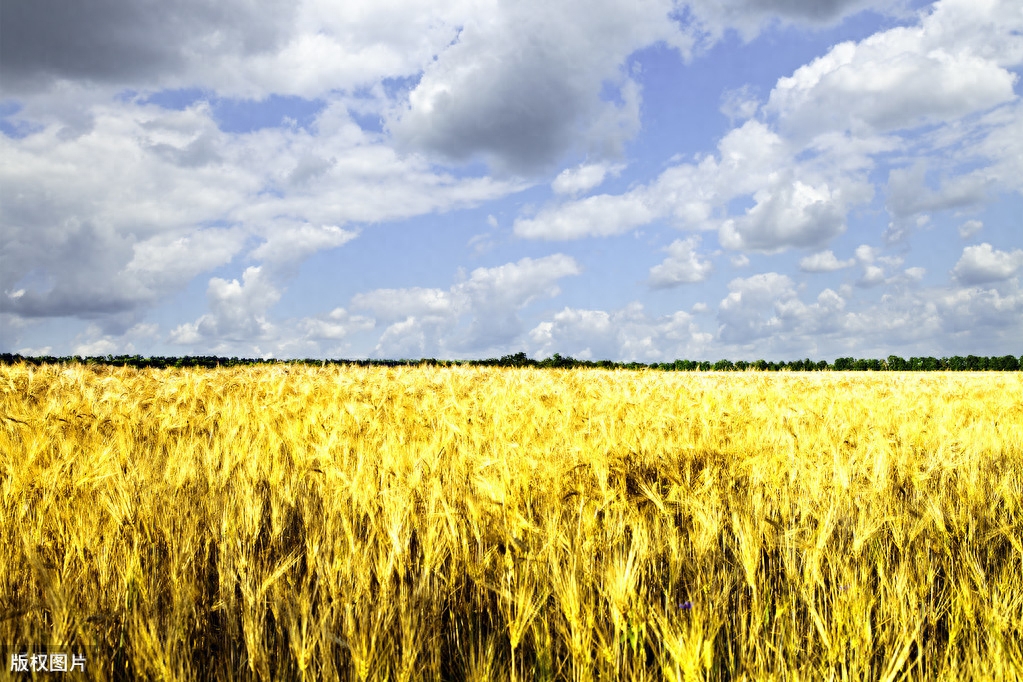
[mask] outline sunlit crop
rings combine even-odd
[[[458,368],[372,368],[271,366],[209,370],[141,370],[75,365],[0,367],[0,637],[5,675],[13,652],[57,647],[86,654],[89,679],[238,680],[1017,680],[1023,673],[1023,377],[1018,373],[726,373]]]

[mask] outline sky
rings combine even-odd
[[[34,355],[210,355],[273,358],[486,358],[512,353],[626,361],[735,360],[1023,353],[1023,5],[1016,0],[873,1],[869,0],[440,0],[428,3],[406,0],[146,0],[5,0],[0,8],[0,351]]]

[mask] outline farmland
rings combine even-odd
[[[18,364],[0,367],[0,635],[5,673],[12,653],[49,647],[85,653],[88,679],[341,680],[1016,680],[1023,674],[1023,379],[1019,372],[680,372],[440,367],[275,366],[191,369]]]

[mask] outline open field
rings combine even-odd
[[[703,373],[457,368],[262,367],[192,370],[13,365],[0,368],[0,633],[6,675],[12,654],[46,645],[86,653],[89,679],[591,680],[1015,680],[1023,676],[1023,375],[1016,373]]]

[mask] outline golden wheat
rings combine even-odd
[[[86,653],[88,679],[235,680],[618,680],[1014,680],[1023,674],[1023,383],[1018,373],[685,373],[444,368],[361,369],[281,366],[212,370],[155,370],[19,365],[0,368],[0,557],[0,639],[8,656],[47,647]]]

